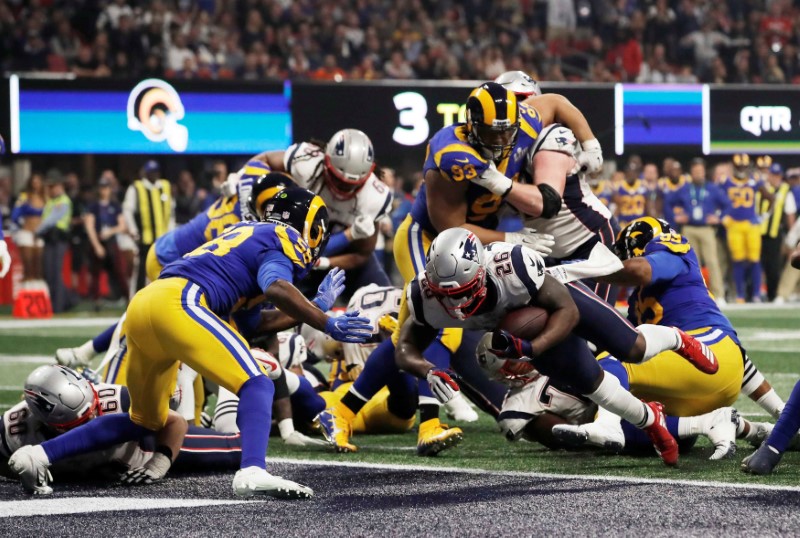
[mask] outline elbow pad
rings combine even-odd
[[[541,217],[547,219],[555,217],[560,211],[562,204],[562,199],[558,192],[554,188],[547,184],[540,184],[538,187],[542,195],[543,203]]]

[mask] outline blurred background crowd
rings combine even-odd
[[[79,77],[149,77],[258,80],[267,78],[358,79],[493,79],[506,70],[524,70],[539,80],[552,81],[635,82],[800,83],[800,2],[794,0],[325,0],[0,0],[0,66],[3,70],[72,73]]]
[[[98,178],[80,178],[77,173],[53,168],[43,173],[33,172],[17,198],[12,197],[9,178],[0,173],[0,208],[6,228],[10,228],[23,264],[23,284],[45,279],[49,285],[55,311],[67,310],[81,302],[90,302],[97,310],[107,305],[120,306],[144,283],[135,267],[144,265],[144,255],[156,237],[171,227],[185,223],[211,205],[220,196],[219,189],[229,172],[238,170],[243,161],[209,160],[209,171],[197,180],[189,169],[166,174],[155,160],[142,162],[136,173],[121,180],[113,169],[102,170]],[[786,254],[800,239],[800,222],[797,217],[800,200],[800,168],[784,169],[780,162],[768,156],[735,155],[732,160],[708,164],[699,158],[684,162],[668,157],[657,164],[633,155],[621,162],[607,161],[607,174],[588,182],[601,201],[609,207],[621,225],[648,214],[666,220],[691,241],[703,265],[709,287],[719,302],[797,301],[798,271],[784,271]],[[378,168],[378,175],[395,193],[392,214],[382,222],[377,254],[394,280],[402,282],[394,267],[391,244],[395,230],[409,212],[422,178],[419,172],[403,176],[389,167]],[[166,213],[161,228],[144,224],[136,203],[136,188],[159,186]],[[53,260],[65,259],[69,274],[46,274]],[[511,215],[502,223],[505,230],[515,230],[522,223]],[[152,226],[156,232],[147,240],[142,228]]]

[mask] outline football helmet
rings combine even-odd
[[[60,365],[46,365],[36,369],[27,377],[24,387],[24,398],[31,412],[34,416],[54,429],[61,431],[66,431],[86,422],[95,416],[99,411],[99,400],[96,390],[90,382],[75,371]]]
[[[523,71],[507,71],[498,76],[494,81],[514,93],[520,101],[527,99],[528,97],[541,95],[541,90],[537,82],[531,77]]]
[[[285,188],[291,186],[296,186],[291,177],[287,174],[280,172],[270,172],[260,176],[254,180],[251,193],[247,201],[249,207],[251,211],[252,215],[263,215],[266,202],[272,198],[279,192]]]
[[[353,198],[363,186],[373,172],[376,166],[372,142],[364,132],[354,129],[343,129],[334,134],[327,144],[325,151],[323,176],[327,185],[335,197],[344,200]]]
[[[509,156],[516,142],[519,131],[519,108],[516,95],[496,82],[487,82],[472,91],[467,101],[466,108],[466,117],[469,143],[478,150],[484,158],[500,162]]]
[[[493,332],[488,332],[481,338],[476,349],[476,356],[478,363],[486,372],[489,378],[512,387],[520,387],[537,379],[540,375],[531,363],[524,361],[516,361],[498,357],[492,350],[492,346]]]
[[[769,168],[773,164],[773,160],[771,156],[767,155],[763,155],[756,159],[756,166],[760,169],[764,169]]]
[[[737,179],[741,179],[745,178],[750,167],[751,163],[749,155],[742,153],[733,155],[733,164],[734,170],[733,174]]]
[[[294,228],[307,243],[311,254],[311,265],[319,258],[326,245],[330,235],[328,211],[322,198],[310,191],[299,187],[289,187],[280,191],[265,204],[262,221],[279,223]]]
[[[428,286],[431,292],[451,316],[457,319],[465,319],[474,314],[484,301],[487,293],[486,282],[486,273],[483,266],[484,250],[480,240],[471,232],[463,228],[451,228],[438,235],[430,246],[425,269]]]
[[[664,233],[670,233],[674,230],[670,229],[669,223],[663,220],[648,216],[636,219],[630,223],[618,233],[617,239],[613,246],[614,252],[622,261],[634,257],[641,256],[644,252],[645,247],[650,241]]]

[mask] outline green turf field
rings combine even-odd
[[[441,454],[438,458],[423,460],[415,455],[416,434],[357,436],[352,441],[362,449],[358,454],[340,455],[309,450],[287,449],[278,438],[273,440],[270,453],[275,456],[329,459],[342,458],[355,461],[402,464],[439,464],[451,467],[534,471],[552,473],[616,475],[736,482],[755,482],[792,485],[800,485],[800,453],[787,453],[777,473],[767,478],[755,478],[741,473],[738,466],[741,459],[752,451],[751,446],[740,442],[736,459],[710,463],[706,459],[713,451],[703,438],[690,454],[683,455],[678,469],[665,468],[656,457],[609,456],[590,450],[576,452],[550,451],[531,443],[509,443],[500,436],[492,419],[484,415],[479,422],[462,426],[465,432],[465,440],[458,448]],[[786,398],[800,374],[800,312],[793,308],[772,309],[732,310],[727,312],[738,331],[749,354],[782,397]],[[55,348],[78,345],[104,328],[104,324],[88,319],[71,327],[0,328],[0,411],[4,411],[20,398],[20,388],[28,372],[52,356]],[[736,408],[748,418],[759,421],[769,420],[752,401],[739,399]]]

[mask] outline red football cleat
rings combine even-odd
[[[663,409],[663,404],[656,402],[644,402],[655,414],[655,422],[651,425],[643,429],[653,444],[655,449],[666,465],[673,466],[677,466],[679,454],[677,443],[666,427],[665,415]]]
[[[712,350],[703,343],[679,329],[675,327],[681,339],[681,346],[675,352],[687,360],[696,368],[702,372],[708,374],[715,374],[719,368],[719,364]]]

